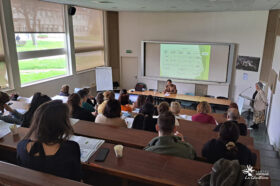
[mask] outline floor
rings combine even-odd
[[[266,128],[264,124],[261,124],[258,130],[252,130],[251,129],[250,134],[254,139],[254,147],[260,151],[261,163],[261,170],[268,171],[271,179],[271,186],[280,186],[280,161],[279,156],[277,152],[273,150],[273,148],[269,143],[269,139],[268,137]]]

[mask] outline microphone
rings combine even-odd
[[[249,89],[252,88],[251,86],[247,88],[242,91],[239,95],[240,97],[242,94],[243,93]]]

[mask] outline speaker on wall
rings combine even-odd
[[[76,8],[72,6],[70,6],[68,10],[68,14],[72,16],[75,15],[76,11]]]

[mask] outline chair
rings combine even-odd
[[[214,104],[213,109],[216,113],[218,111],[223,112],[227,112],[227,111],[229,107],[225,105],[215,105]],[[226,97],[220,96],[215,97],[218,99],[228,100],[228,98]]]
[[[192,110],[196,110],[197,104],[196,102],[188,101],[181,101],[180,103],[183,108],[192,109]],[[183,95],[187,95],[194,96],[194,93],[186,93]]]
[[[137,83],[135,87],[135,91],[143,91],[147,90],[147,88],[146,84],[142,83]]]

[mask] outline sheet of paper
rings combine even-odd
[[[10,126],[14,125],[15,124],[10,124],[5,122],[1,120],[0,121],[0,138],[2,138],[11,132],[10,130]],[[16,126],[19,127],[19,125]]]
[[[50,99],[55,100],[61,100],[64,102],[62,103],[67,103],[68,97],[64,96],[61,96],[57,95],[53,97]]]
[[[96,152],[105,141],[97,139],[84,137],[80,136],[73,136],[75,135],[71,136],[70,140],[77,142],[79,144],[81,152],[81,161],[83,162],[87,162],[90,157]]]
[[[169,93],[165,93],[164,96],[166,97],[171,95]]]
[[[71,118],[70,119],[71,125],[73,126],[74,125],[79,121],[81,121],[79,119]]]

